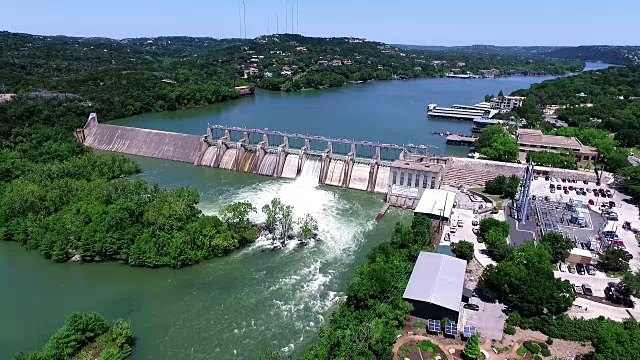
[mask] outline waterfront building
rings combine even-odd
[[[434,162],[428,157],[423,157],[415,156],[413,157],[394,161],[391,165],[389,174],[388,185],[388,201],[393,205],[401,203],[406,204],[411,208],[415,208],[423,193],[428,189],[438,189],[440,185],[445,166]]]
[[[428,108],[428,116],[435,118],[447,118],[465,120],[471,121],[477,118],[490,118],[498,112],[497,110],[493,110],[482,103],[471,106],[463,105],[453,105],[449,108],[439,107],[435,104],[430,104]]]
[[[473,120],[472,132],[473,132],[477,133],[482,131],[485,127],[493,125],[504,125],[515,126],[517,122],[511,121],[493,119],[479,118],[478,118]]]
[[[564,150],[568,150],[573,153],[575,161],[584,163],[587,162],[595,161],[599,158],[599,154],[596,148],[583,145],[577,138],[561,136],[545,135],[539,130],[527,129],[519,129],[517,133],[517,137],[521,155],[525,157],[528,152],[535,151],[543,151],[559,152]]]
[[[234,88],[234,90],[240,94],[242,96],[244,96],[251,95],[251,91],[249,87],[250,86],[239,86]]]
[[[504,112],[510,111],[515,107],[521,107],[525,97],[513,96],[498,96],[491,99],[491,108],[497,110]]]

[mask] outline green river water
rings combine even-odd
[[[55,264],[43,259],[37,252],[27,252],[15,243],[0,243],[0,359],[10,358],[15,352],[38,350],[71,311],[97,311],[109,319],[123,318],[131,322],[136,341],[132,359],[253,359],[262,349],[283,350],[295,356],[301,354],[314,340],[318,330],[341,300],[358,264],[364,262],[370,249],[386,239],[396,221],[410,221],[411,213],[392,208],[378,224],[372,222],[383,203],[382,195],[320,186],[309,175],[293,180],[275,179],[154,159],[134,157],[144,168],[140,177],[163,186],[191,186],[201,193],[201,209],[206,213],[214,213],[223,205],[239,200],[250,200],[258,209],[276,195],[292,206],[297,217],[309,212],[318,219],[322,241],[303,247],[292,247],[279,251],[270,252],[262,242],[223,258],[214,259],[182,270],[132,268],[115,263],[95,264]],[[392,143],[429,143],[440,147],[435,152],[461,154],[466,150],[444,146],[444,138],[430,134],[434,130],[468,134],[470,123],[425,119],[425,105],[434,102],[444,106],[456,103],[468,104],[481,101],[484,95],[502,90],[506,93],[546,79],[537,77],[514,77],[510,78],[478,80],[431,79],[377,83],[319,92],[292,94],[258,92],[255,97],[205,108],[158,114],[149,114],[120,120],[113,123],[203,135],[207,123],[215,123]]]

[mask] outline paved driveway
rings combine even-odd
[[[576,283],[581,284],[586,283],[590,285],[595,296],[604,296],[604,290],[608,285],[609,282],[619,282],[619,278],[609,278],[605,276],[601,271],[597,271],[595,276],[587,275],[589,274],[581,275],[575,273],[573,274],[566,272],[555,271],[554,274],[557,278],[569,280],[572,284]]]
[[[484,302],[478,298],[472,298],[471,302],[476,304],[480,307],[479,311],[475,311],[463,308],[461,304],[460,317],[460,323],[459,328],[461,332],[464,326],[475,326],[478,332],[480,332],[482,337],[485,337],[498,340],[502,339],[504,325],[507,319],[507,315],[503,313],[504,305],[497,303],[492,303]]]

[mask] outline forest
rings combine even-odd
[[[84,123],[88,110],[80,99],[20,96],[0,104],[0,239],[19,242],[27,249],[37,249],[43,256],[56,262],[73,261],[93,262],[98,261],[119,261],[130,265],[151,267],[168,266],[177,268],[190,265],[215,256],[223,256],[254,241],[256,237],[256,227],[247,220],[252,208],[233,203],[221,213],[223,218],[203,215],[197,207],[199,196],[196,190],[180,187],[168,190],[126,177],[140,172],[140,166],[121,155],[96,155],[73,138],[72,131]]]

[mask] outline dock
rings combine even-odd
[[[447,136],[446,140],[446,144],[450,145],[465,146],[472,146],[475,144],[476,138],[471,136],[467,136],[454,134],[452,135]]]

